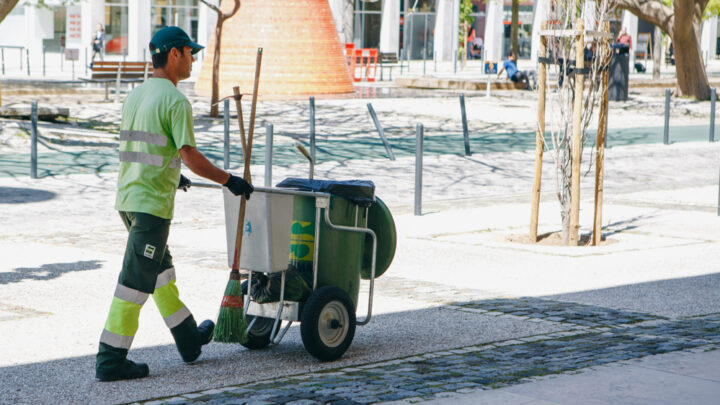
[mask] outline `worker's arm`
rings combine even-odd
[[[194,173],[227,187],[234,195],[244,194],[246,199],[250,199],[250,195],[255,189],[241,177],[232,175],[220,169],[214,165],[195,147],[184,145],[179,152],[184,164]]]
[[[193,173],[223,185],[229,180],[230,174],[212,164],[196,147],[185,145],[179,151],[183,162]]]

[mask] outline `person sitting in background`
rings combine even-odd
[[[466,42],[467,54],[468,58],[475,59],[479,59],[483,56],[481,51],[483,42],[481,37],[476,36],[475,27],[470,27],[467,38]],[[478,45],[478,41],[479,43],[479,48]]]
[[[616,40],[616,43],[612,45],[617,54],[624,53],[629,53],[630,49],[632,45],[632,37],[627,32],[626,28],[624,26],[620,32]]]
[[[505,70],[509,79],[515,83],[519,82],[524,81],[526,90],[533,90],[536,86],[536,80],[534,71],[519,71],[516,64],[517,56],[512,52],[508,53],[508,58],[503,64],[503,66],[497,75],[498,79]],[[531,77],[533,81],[533,86],[531,87],[529,81]]]

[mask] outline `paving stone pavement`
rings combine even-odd
[[[588,368],[670,352],[696,350],[715,350],[720,348],[720,314],[671,319],[643,313],[537,298],[525,297],[513,299],[495,299],[454,303],[447,307],[460,311],[480,312],[486,315],[512,317],[533,322],[547,322],[572,325],[571,330],[434,352],[377,363],[349,367],[197,392],[142,402],[146,404],[279,404],[287,405],[346,404],[368,404],[402,400],[411,403],[440,398],[451,393],[466,393],[518,384],[554,375],[572,373]]]

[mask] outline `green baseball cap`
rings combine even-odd
[[[168,26],[162,28],[154,34],[150,42],[151,47],[155,48],[150,52],[153,54],[158,54],[170,51],[173,47],[181,47],[188,46],[192,48],[192,54],[195,54],[204,48],[204,47],[192,41],[185,31],[179,27],[175,26]]]

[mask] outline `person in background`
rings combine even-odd
[[[100,54],[100,60],[103,61],[103,53],[105,34],[104,28],[102,24],[97,24],[97,29],[92,42],[92,49],[93,51],[90,66],[92,69],[96,55]]]
[[[632,37],[627,32],[626,28],[624,26],[620,32],[613,47],[618,54],[623,53],[629,53],[632,46]]]
[[[503,64],[503,66],[497,75],[498,79],[505,70],[509,79],[515,83],[519,82],[524,81],[526,86],[526,90],[531,90],[536,87],[536,83],[535,72],[531,71],[519,71],[516,63],[517,59],[516,55],[512,52],[508,53],[508,58]],[[533,81],[533,87],[530,86],[530,77]]]
[[[471,26],[469,30],[466,42],[467,52],[468,58],[475,59],[480,59],[482,56],[482,50],[481,52],[483,42],[482,38],[481,38],[476,35],[475,28]]]

